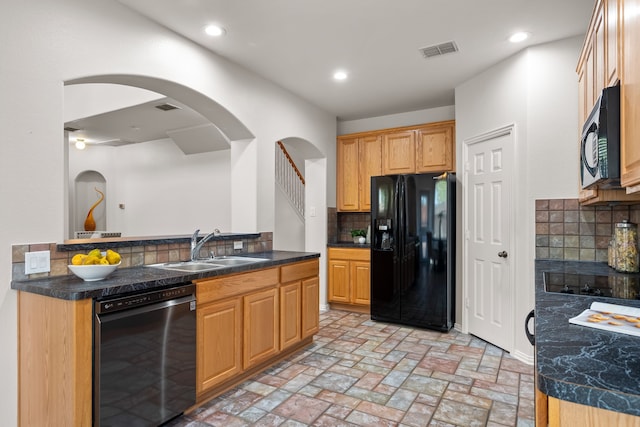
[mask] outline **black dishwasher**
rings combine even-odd
[[[196,403],[196,316],[195,285],[187,283],[171,288],[96,301],[94,305],[94,390],[93,419],[94,427],[123,426],[157,426],[177,416]]]

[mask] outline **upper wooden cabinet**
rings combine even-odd
[[[340,136],[337,140],[337,210],[345,212],[369,212],[371,207],[371,195],[370,182],[372,176],[402,174],[455,171],[455,121],[445,121],[424,125],[374,131]]]
[[[640,36],[638,16],[630,13],[630,18],[625,21],[622,17],[625,9],[630,10],[638,6],[639,0],[597,0],[577,67],[579,91],[578,106],[579,126],[578,133],[580,142],[583,125],[596,102],[603,88],[621,83],[621,184],[628,189],[593,189],[583,190],[580,185],[579,200],[584,205],[607,204],[613,202],[640,202],[640,194],[629,194],[636,190],[640,191],[640,146],[637,142],[640,135],[639,125],[632,118],[637,117],[640,100],[640,94],[637,69],[639,65],[638,54],[630,43],[626,43],[628,50],[624,50],[625,40],[637,40]]]
[[[416,173],[422,173],[450,171],[455,169],[454,127],[452,124],[444,124],[425,127],[417,130],[416,153]]]
[[[387,133],[383,135],[383,175],[406,174],[415,173],[415,130],[406,130]]]
[[[640,53],[638,47],[638,42],[640,38],[640,0],[625,0],[620,2],[621,18],[620,22],[621,32],[621,103],[621,184],[636,195],[640,195],[640,69]]]

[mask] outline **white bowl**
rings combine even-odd
[[[116,264],[110,265],[103,264],[89,265],[68,265],[69,270],[74,274],[79,277],[86,281],[97,281],[105,279],[106,277],[117,269],[120,263]]]

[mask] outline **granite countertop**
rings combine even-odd
[[[12,289],[68,300],[78,300],[90,298],[100,299],[108,297],[155,289],[192,281],[193,280],[219,276],[234,273],[245,272],[295,262],[317,258],[321,255],[317,253],[283,251],[272,251],[258,253],[242,254],[251,257],[267,258],[268,260],[245,265],[223,268],[204,272],[192,273],[173,271],[143,266],[137,267],[119,268],[104,280],[93,282],[86,282],[74,275],[58,276],[36,279],[16,281],[11,282]]]
[[[541,392],[560,399],[594,407],[640,416],[640,338],[633,336],[570,324],[567,320],[578,315],[596,301],[636,307],[640,307],[640,300],[634,300],[584,296],[545,292],[543,275],[544,271],[604,275],[625,275],[616,272],[604,263],[569,261],[557,261],[537,260],[535,272],[535,333],[537,385]]]
[[[370,249],[370,244],[367,243],[363,244],[354,243],[353,241],[347,241],[345,242],[338,242],[328,243],[326,247],[347,248],[369,249]]]

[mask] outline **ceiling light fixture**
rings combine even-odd
[[[209,25],[205,27],[205,33],[209,35],[215,37],[221,36],[225,34],[227,32],[224,28],[217,25]]]
[[[526,32],[516,32],[509,37],[509,41],[513,43],[518,43],[523,41],[529,38],[530,34]]]
[[[333,76],[334,79],[339,81],[346,80],[348,76],[348,74],[344,71],[336,71]]]
[[[81,138],[77,138],[75,142],[75,148],[79,150],[81,150],[85,149],[86,145],[85,140]]]

